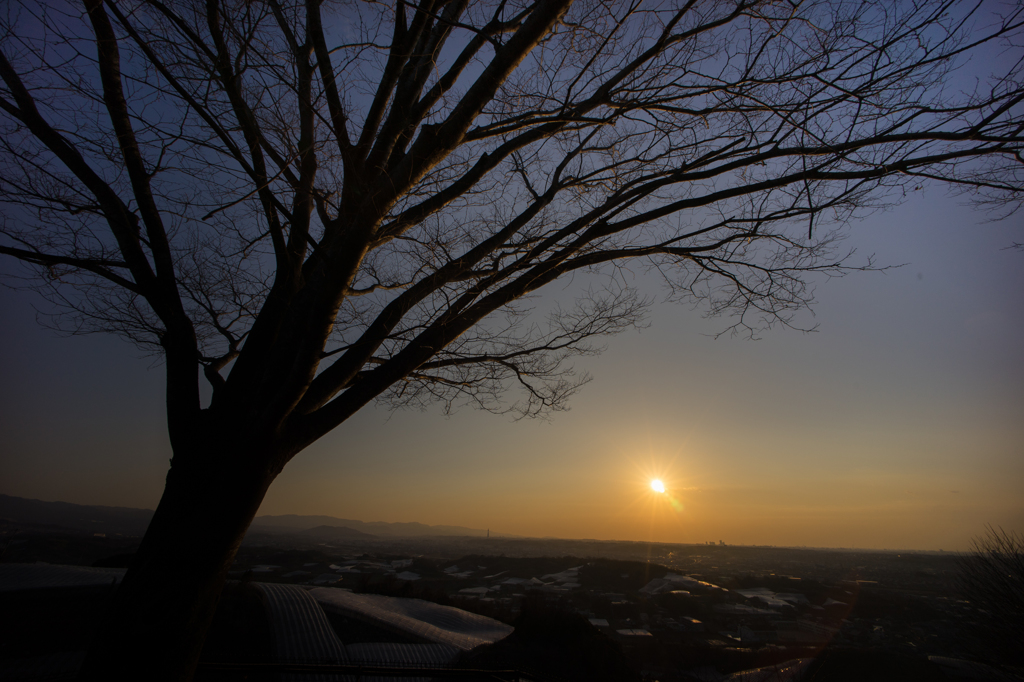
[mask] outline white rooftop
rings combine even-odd
[[[370,623],[378,627],[428,642],[451,645],[463,650],[469,650],[483,644],[495,643],[512,633],[513,628],[499,621],[451,607],[436,604],[417,599],[392,597],[368,594],[356,594],[339,588],[314,588],[308,593],[325,610],[350,618]]]

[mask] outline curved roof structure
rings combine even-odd
[[[339,588],[314,588],[308,594],[318,602],[323,609],[422,641],[448,645],[461,650],[469,650],[481,645],[497,642],[512,633],[513,628],[496,620],[454,608],[416,599],[353,593]]]
[[[460,652],[456,647],[438,644],[385,643],[364,643],[350,644],[345,647],[350,663],[359,664],[387,666],[430,667],[442,667],[450,664]]]
[[[262,595],[270,627],[275,659],[281,663],[302,663],[360,665],[399,668],[443,668],[452,664],[460,652],[502,639],[513,631],[512,627],[491,619],[454,608],[414,599],[391,598],[374,595],[359,595],[337,588],[308,589],[297,585],[264,583],[252,583]],[[32,564],[0,564],[0,593],[40,589],[113,586],[124,576],[125,569]],[[389,642],[343,644],[326,617],[325,609],[422,642],[413,644]],[[336,682],[353,679],[349,673],[285,673],[281,679],[306,682]],[[423,678],[393,677],[378,675],[362,678],[386,682],[414,682]],[[54,663],[48,659],[17,661],[18,666],[25,664],[33,671]],[[72,674],[81,657],[58,662]],[[15,669],[7,665],[0,677],[5,677]]]
[[[308,663],[362,665],[387,667],[440,668],[450,665],[462,649],[453,645],[432,640],[417,644],[385,642],[344,644],[335,633],[318,601],[311,594],[322,591],[352,594],[342,589],[322,588],[308,590],[296,585],[255,583],[255,587],[261,591],[270,623],[275,659],[282,663]],[[333,682],[355,679],[349,675],[330,673],[287,673],[282,679],[306,682]],[[397,678],[364,675],[361,679],[372,679],[381,682],[426,682],[426,678]],[[391,630],[408,636],[410,631],[393,619]],[[364,615],[361,619],[365,621],[373,620]],[[344,615],[354,615],[349,611],[343,611]],[[389,621],[378,619],[374,623]]]
[[[276,658],[280,662],[348,663],[348,659],[343,643],[339,640],[321,608],[308,592],[297,586],[284,584],[256,583],[256,587],[262,592],[267,611]]]

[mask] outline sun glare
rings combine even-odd
[[[653,491],[660,493],[664,493],[666,489],[664,484],[660,479],[655,479],[650,482],[650,486]]]

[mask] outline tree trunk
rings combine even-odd
[[[249,438],[224,448],[200,444],[198,452],[175,454],[160,502],[132,564],[116,592],[106,621],[89,651],[78,679],[92,682],[128,680],[191,680],[229,568],[244,536],[277,472],[270,465],[266,445],[256,447]]]

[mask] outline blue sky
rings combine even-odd
[[[937,186],[927,186],[891,210],[868,215],[850,225],[848,246],[894,269],[817,282],[817,305],[796,320],[814,333],[775,328],[758,341],[715,335],[729,324],[685,307],[660,302],[651,309],[650,327],[611,338],[605,353],[575,363],[594,377],[565,411],[546,421],[519,421],[466,408],[447,418],[439,409],[395,412],[370,407],[294,459],[270,490],[260,513],[326,514],[349,518],[465,525],[524,535],[680,542],[937,549],[962,549],[989,524],[1024,532],[1024,295],[1024,251],[1006,248],[1023,240],[1021,215],[994,222]],[[31,293],[0,289],[0,493],[50,500],[154,508],[159,498],[171,453],[164,424],[162,366],[112,336],[62,337],[38,324],[33,306],[46,304]],[[1008,68],[1020,52],[991,47],[954,76],[948,87],[971,91],[976,74]],[[553,284],[537,303],[567,302],[583,281]],[[637,268],[632,284],[651,297],[665,293]],[[652,494],[648,481],[663,477],[669,494]]]
[[[439,410],[390,412],[377,408],[366,410],[292,461],[271,489],[260,513],[307,513],[373,520],[458,524],[526,535],[682,542],[937,549],[962,549],[989,524],[1024,530],[1024,363],[1019,350],[1024,329],[1024,253],[1005,248],[1020,238],[1020,217],[986,223],[987,217],[930,186],[899,207],[851,224],[849,245],[895,269],[818,282],[815,314],[801,319],[818,331],[771,330],[759,341],[712,336],[727,323],[678,305],[656,304],[647,329],[612,337],[604,354],[576,363],[595,376],[566,411],[546,421],[520,421],[465,409],[446,419]],[[157,503],[170,455],[163,420],[161,366],[116,339],[100,336],[62,338],[36,324],[32,294],[0,290],[2,403],[0,422],[0,492],[39,499],[152,508]],[[663,476],[678,506],[650,492],[647,482]],[[639,273],[635,284],[652,296],[661,292]],[[558,283],[544,297],[558,300],[572,290]]]

